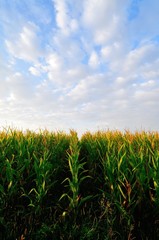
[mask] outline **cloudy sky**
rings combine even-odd
[[[0,126],[11,126],[24,129],[33,129],[64,130],[75,129],[80,133],[88,130],[95,131],[100,129],[139,130],[159,130],[159,8],[159,0],[153,0],[28,0],[0,0]]]

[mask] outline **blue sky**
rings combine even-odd
[[[47,128],[49,130],[62,130],[67,131],[73,128],[80,134],[88,130],[92,131],[109,129],[130,130],[159,130],[159,42],[159,0],[53,0],[0,0],[0,127],[10,126],[22,129],[29,129],[34,130]]]

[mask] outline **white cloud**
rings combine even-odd
[[[30,67],[29,70],[30,73],[35,76],[40,76],[41,74],[38,68],[34,67]]]
[[[130,71],[128,70],[134,71],[140,67],[142,66],[140,65],[146,64],[153,61],[157,58],[158,58],[159,51],[159,47],[157,47],[152,44],[147,44],[145,45],[140,47],[130,52],[127,57],[125,62],[126,62],[125,68],[124,71]]]
[[[6,82],[6,80],[7,74],[11,74],[11,70],[9,66],[10,65],[5,64],[5,61],[3,57],[2,56],[1,54],[0,59],[0,100],[8,96],[8,86]]]
[[[56,53],[52,53],[48,55],[46,59],[46,66],[44,66],[44,68],[48,76],[48,79],[58,85],[64,84],[63,83],[65,80],[63,73],[62,75],[63,71],[63,65],[64,67],[63,60],[63,59]]]
[[[144,104],[146,104],[148,102],[153,102],[155,103],[159,101],[159,88],[151,90],[147,89],[149,90],[137,90],[135,93],[135,99],[139,100]]]
[[[54,53],[52,54],[50,54],[47,59],[47,62],[49,66],[52,70],[53,71],[57,71],[61,70],[62,66],[63,65],[62,60],[58,54]]]
[[[68,74],[66,74],[73,84],[75,84],[75,83],[80,81],[81,79],[85,78],[88,74],[88,70],[86,66],[79,64],[77,66],[69,68],[66,73]]]
[[[63,0],[57,1],[59,0],[53,0],[54,6],[55,6],[56,14],[56,23],[57,25],[60,29],[63,34],[68,35],[72,32],[74,32],[78,30],[78,23],[76,19],[71,17],[69,14],[69,10],[68,8],[67,1]]]
[[[64,0],[60,1],[54,1],[55,5],[56,13],[56,18],[57,26],[63,29],[65,29],[67,27],[68,21],[67,8],[66,4]]]
[[[32,82],[28,80],[30,79],[26,79],[20,72],[13,73],[6,78],[6,83],[7,83],[10,95],[10,96],[14,96],[13,98],[11,97],[11,101],[14,97],[14,99],[17,99],[17,101],[24,101],[28,100],[28,102],[30,102],[34,89],[33,85],[30,83]]]
[[[34,25],[36,24],[29,23],[25,25],[27,26],[23,26],[22,30],[18,35],[17,39],[10,41],[12,40],[7,40],[5,41],[8,51],[13,57],[18,58],[22,60],[32,62],[36,62],[41,55],[39,39],[37,35],[38,28]]]
[[[125,0],[122,0],[119,5],[117,0],[110,0],[112,1],[106,0],[89,0],[84,2],[84,7],[83,18],[84,26],[90,30],[92,35],[94,36],[94,39],[95,43],[99,44],[103,44],[107,43],[115,37],[120,37],[123,29],[123,23],[124,21],[123,14],[125,10],[126,3],[129,1]]]
[[[142,87],[154,87],[155,85],[155,81],[153,80],[149,80],[149,81],[142,83],[141,84]]]
[[[93,68],[97,68],[100,63],[99,58],[96,52],[94,51],[93,51],[90,56],[89,60],[88,64],[89,62],[89,65]]]
[[[158,45],[154,45],[152,42],[148,43],[146,41],[146,43],[133,50],[131,50],[126,54],[124,54],[120,61],[117,57],[118,61],[117,63],[116,60],[112,60],[110,64],[111,70],[113,66],[117,75],[118,73],[116,80],[115,80],[117,84],[122,85],[126,87],[130,86],[130,84],[133,85],[140,82],[141,83],[146,83],[149,81],[157,81],[158,73],[159,62],[158,57],[159,51],[159,47]]]
[[[76,104],[80,104],[81,106],[84,102],[85,103],[92,101],[93,102],[97,100],[98,99],[103,99],[104,95],[108,93],[110,93],[109,92],[111,88],[105,76],[101,74],[96,75],[88,76],[77,83],[75,87],[70,90],[67,95],[69,98],[68,100],[73,102]]]
[[[101,50],[101,54],[102,58],[106,59],[107,61],[111,55],[111,52],[112,50],[110,46],[109,47],[107,46],[103,47]]]

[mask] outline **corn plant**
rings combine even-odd
[[[52,165],[51,164],[48,160],[49,158],[49,154],[48,152],[44,150],[43,156],[40,157],[40,159],[35,156],[37,155],[33,154],[33,159],[34,163],[33,168],[34,166],[34,188],[33,186],[27,194],[25,191],[25,189],[23,189],[24,193],[21,195],[29,198],[27,199],[30,199],[30,202],[28,206],[32,207],[35,209],[35,213],[38,214],[42,213],[43,201],[46,196],[48,191],[54,184],[54,182],[50,182],[50,174],[54,173],[49,171],[52,169]]]
[[[79,143],[78,139],[77,134],[75,131],[71,131],[71,140],[69,149],[68,154],[68,159],[69,169],[71,174],[71,178],[67,177],[63,182],[64,182],[68,181],[69,185],[68,184],[70,193],[65,193],[61,196],[60,200],[65,197],[67,197],[69,201],[69,205],[68,210],[63,212],[63,217],[71,212],[73,212],[74,216],[76,216],[78,211],[78,209],[81,205],[92,197],[93,196],[89,196],[83,197],[80,195],[80,186],[83,181],[90,176],[84,174],[87,172],[84,169],[85,162],[83,163],[80,162],[79,157],[80,150]]]

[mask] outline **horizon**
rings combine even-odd
[[[155,0],[120,0],[99,0],[78,0],[74,1],[64,0],[34,0],[14,1],[0,0],[0,7],[0,123],[1,128],[11,126],[12,128],[35,131],[39,129],[43,130],[68,132],[71,128],[76,130],[79,136],[88,131],[93,132],[100,130],[138,131],[159,131],[159,112],[158,108],[159,96],[159,30],[158,26],[159,18],[159,2]]]

